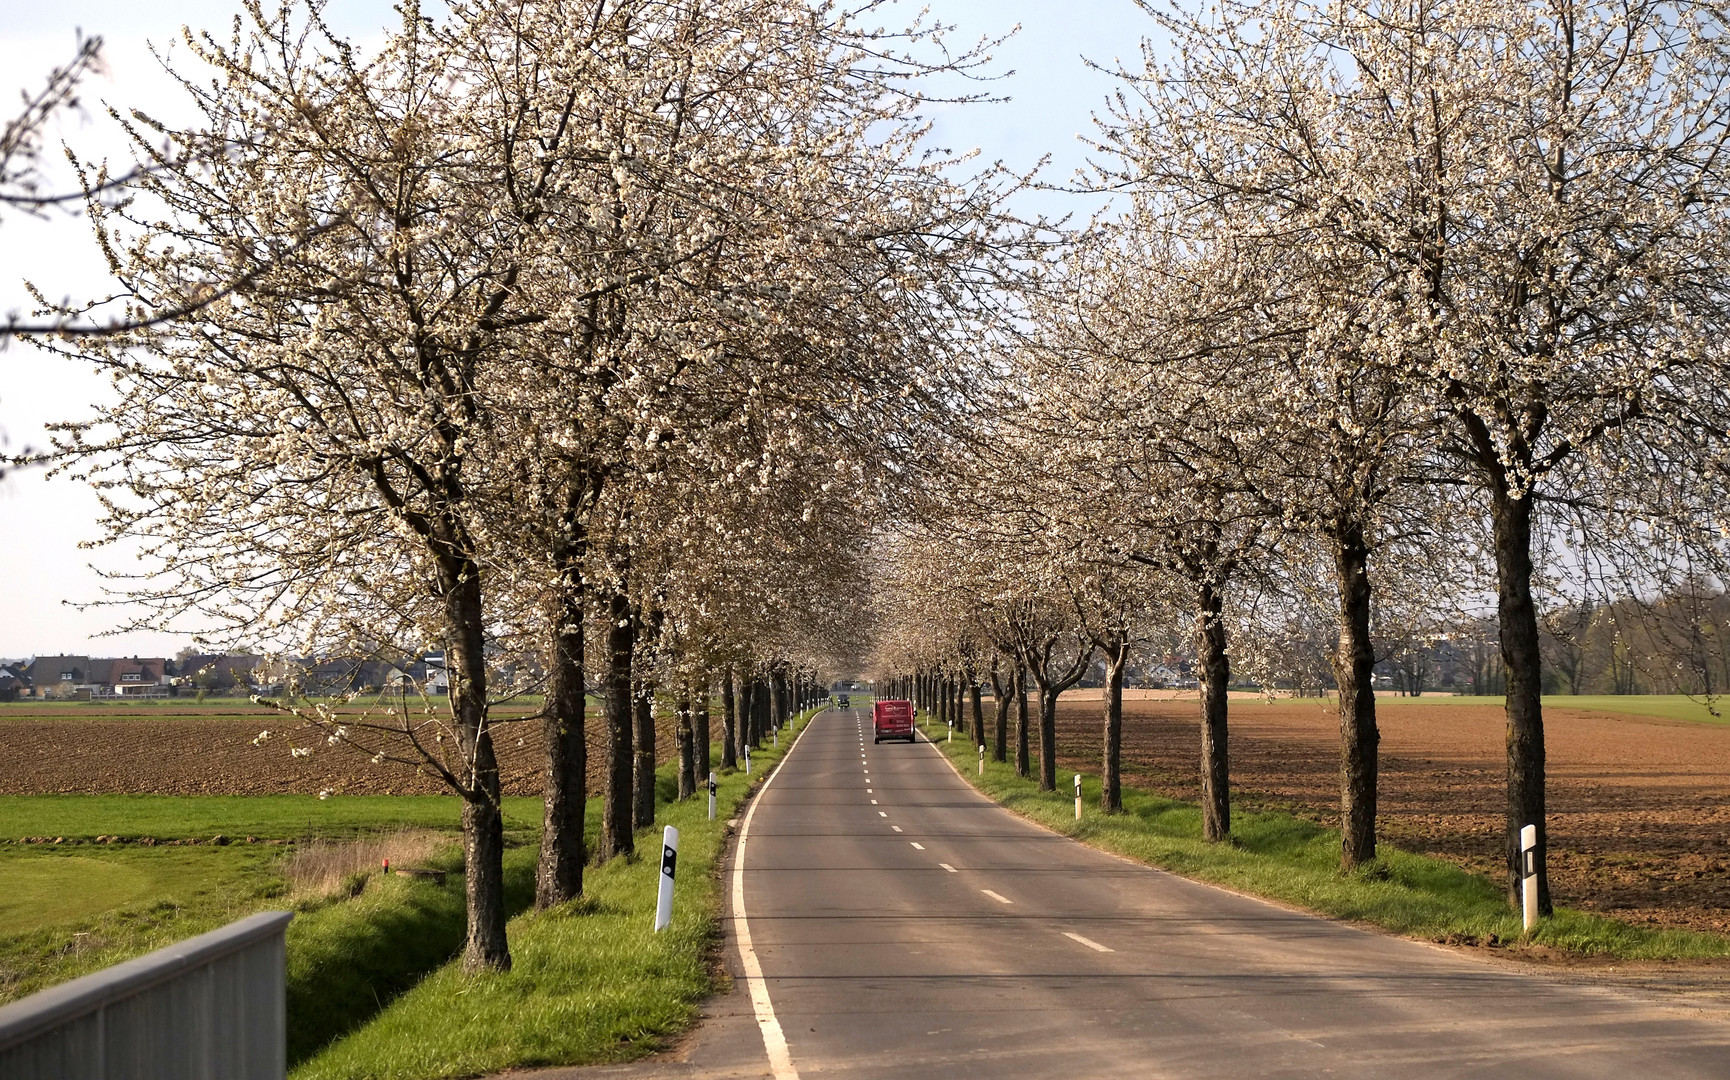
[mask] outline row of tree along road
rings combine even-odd
[[[1122,672],[1130,648],[1193,657],[1200,693],[1204,832],[1213,841],[1230,836],[1227,687],[1235,671],[1271,681],[1281,645],[1305,627],[1325,624],[1340,721],[1342,866],[1375,858],[1378,735],[1373,684],[1377,643],[1493,613],[1507,696],[1507,879],[1517,902],[1520,828],[1537,826],[1539,908],[1552,910],[1543,864],[1545,773],[1541,616],[1658,596],[1696,632],[1675,658],[1689,688],[1710,690],[1724,650],[1713,611],[1723,593],[1730,427],[1730,359],[1725,350],[1730,49],[1719,9],[1698,3],[1489,2],[1252,0],[1205,8],[1144,3],[1158,37],[1097,125],[1095,167],[1081,182],[1119,195],[1118,205],[1047,262],[1021,313],[1026,331],[993,356],[990,392],[974,395],[967,440],[944,479],[919,493],[912,526],[880,551],[881,671],[903,673],[895,686],[964,721],[1004,759],[1007,716],[1018,717],[1017,766],[1030,770],[1026,694],[1036,695],[1041,788],[1055,788],[1055,697],[1105,658],[1104,809],[1118,810]],[[998,697],[997,732],[984,732],[979,697],[987,685]]]
[[[457,6],[435,17],[406,4],[400,27],[366,48],[334,33],[315,4],[246,5],[230,33],[187,33],[177,68],[193,121],[111,111],[133,140],[135,168],[82,163],[85,208],[118,287],[114,298],[79,309],[50,305],[8,329],[111,374],[118,393],[92,422],[59,429],[58,464],[103,492],[108,540],[142,544],[144,572],[117,587],[146,625],[202,627],[206,641],[319,657],[444,653],[449,694],[277,700],[284,756],[358,749],[354,762],[400,760],[439,777],[464,800],[469,969],[507,968],[495,706],[488,673],[505,663],[538,673],[549,761],[537,902],[550,906],[580,895],[585,861],[627,855],[653,811],[655,698],[672,699],[679,729],[681,795],[707,768],[711,695],[724,703],[722,766],[818,694],[816,671],[857,648],[869,501],[907,465],[898,448],[940,428],[941,404],[965,380],[953,357],[1017,273],[1021,234],[998,210],[1010,182],[991,169],[962,180],[954,159],[924,152],[921,85],[978,68],[982,53],[947,51],[936,29],[872,30],[853,10],[784,0],[550,0]],[[607,733],[599,850],[584,851],[587,697],[599,696]],[[67,88],[21,121],[26,136],[73,96]],[[94,45],[54,85],[75,84]]]
[[[724,761],[862,656],[897,689],[971,719],[979,739],[1029,771],[1036,730],[1042,787],[1054,788],[1056,699],[1105,656],[1105,809],[1120,808],[1121,686],[1133,649],[1190,655],[1200,682],[1204,832],[1230,836],[1227,684],[1269,666],[1297,628],[1326,624],[1341,721],[1342,864],[1375,858],[1377,639],[1493,610],[1507,693],[1509,869],[1524,825],[1544,831],[1541,610],[1577,608],[1591,594],[1717,596],[1723,576],[1730,380],[1724,349],[1729,48],[1717,8],[1693,2],[1232,1],[1200,12],[1145,2],[1152,43],[1097,123],[1087,188],[1114,196],[1111,212],[1078,229],[1017,222],[1004,208],[1028,181],[930,151],[919,111],[986,65],[985,51],[947,52],[939,27],[870,30],[876,12],[782,0],[542,0],[464,5],[430,18],[413,6],[375,48],[342,40],[313,7],[248,5],[231,34],[187,34],[182,80],[193,123],[115,111],[136,149],[132,168],[83,163],[84,204],[118,287],[113,299],[11,327],[112,375],[118,394],[90,423],[59,429],[60,466],[99,486],[108,538],[142,544],[145,572],[118,587],[148,625],[203,625],[210,640],[314,656],[445,652],[447,696],[279,702],[291,754],[346,747],[434,772],[465,800],[470,968],[506,967],[496,756],[494,666],[539,673],[549,759],[539,902],[578,896],[586,860],[626,854],[651,811],[656,693],[676,703],[684,794],[707,766],[709,701],[722,691]],[[583,851],[587,701],[599,696],[607,731],[599,851]],[[28,163],[40,117],[70,97],[54,90],[7,140]],[[980,700],[987,683],[1000,704],[989,741]]]

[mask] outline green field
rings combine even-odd
[[[727,833],[726,820],[791,742],[784,731],[780,750],[767,746],[755,754],[756,774],[721,773],[719,821],[706,821],[706,799],[675,802],[674,762],[659,770],[657,823],[637,834],[638,851],[658,853],[661,826],[673,822],[682,832],[677,918],[668,933],[650,932],[658,860],[639,857],[588,868],[584,899],[549,912],[530,912],[541,810],[539,798],[505,799],[507,905],[515,967],[506,975],[465,978],[456,965],[465,923],[457,798],[445,796],[0,796],[0,838],[61,837],[65,843],[0,843],[0,1003],[218,927],[255,911],[291,906],[283,865],[295,844],[243,841],[346,840],[404,828],[450,831],[453,843],[431,863],[453,871],[444,884],[362,872],[346,891],[325,899],[300,899],[288,931],[289,1056],[297,1077],[456,1076],[530,1065],[617,1061],[639,1056],[692,1022],[700,999],[716,989],[710,962],[718,936],[719,888],[714,869]],[[95,836],[207,841],[220,833],[239,843],[90,843]],[[590,800],[587,821],[591,851],[601,817],[598,798]]]
[[[0,840],[36,837],[87,839],[102,836],[209,839],[219,834],[232,838],[289,839],[304,837],[345,838],[378,830],[411,827],[457,830],[462,806],[457,796],[330,796],[324,800],[312,795],[235,796],[77,795],[0,795]],[[503,800],[507,828],[538,828],[542,817],[539,797],[508,797]]]

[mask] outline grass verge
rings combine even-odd
[[[983,778],[977,774],[977,749],[961,739],[946,745],[937,729],[934,746],[947,755],[967,781],[1010,810],[1055,831],[1108,851],[1197,880],[1282,902],[1333,918],[1370,924],[1403,935],[1442,943],[1506,946],[1513,956],[1545,948],[1582,956],[1652,960],[1730,958],[1730,937],[1689,931],[1645,928],[1570,909],[1559,909],[1527,938],[1498,884],[1443,861],[1379,845],[1376,863],[1349,874],[1339,871],[1340,833],[1283,813],[1234,811],[1231,844],[1209,844],[1201,838],[1201,812],[1196,806],[1125,787],[1123,815],[1104,815],[1099,809],[1099,777],[1083,776],[1084,819],[1075,821],[1072,773],[1059,773],[1059,791],[1039,792],[1036,780],[1018,777],[1012,763],[987,762]]]
[[[372,875],[358,895],[302,910],[288,927],[288,1062],[292,1067],[374,1016],[381,1008],[460,952],[465,934],[465,903],[460,846],[454,845],[427,865],[452,872],[442,884],[395,875]],[[534,897],[535,848],[510,847],[505,854],[506,906],[513,914],[529,908]]]
[[[655,826],[637,832],[638,857],[616,859],[585,872],[585,897],[562,907],[519,915],[508,926],[514,968],[509,973],[465,976],[453,960],[385,1007],[370,1021],[293,1070],[293,1080],[427,1080],[478,1075],[518,1067],[627,1061],[650,1051],[693,1022],[701,999],[716,989],[712,952],[718,941],[721,888],[717,866],[731,819],[768,770],[793,744],[791,737],[753,754],[753,774],[719,772],[717,820],[707,821],[705,797],[659,805]],[[681,831],[673,924],[660,934],[652,932],[662,826],[670,824]],[[661,796],[672,795],[670,769],[662,773]],[[794,734],[810,722],[808,713],[795,721]]]

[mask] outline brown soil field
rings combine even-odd
[[[1558,903],[1635,922],[1730,932],[1730,727],[1546,706],[1551,889]],[[1378,700],[1381,734],[1380,837],[1404,849],[1442,858],[1505,881],[1501,849],[1505,810],[1505,717],[1497,706],[1423,704]],[[1331,704],[1232,701],[1229,745],[1235,806],[1286,810],[1325,824],[1336,824],[1339,801],[1338,720]],[[1199,727],[1195,701],[1126,701],[1123,750],[1126,782],[1193,802],[1199,796]],[[1103,739],[1098,701],[1063,702],[1059,711],[1059,767],[1097,775]]]
[[[0,712],[0,794],[111,794],[224,795],[289,794],[439,794],[449,791],[437,777],[391,761],[373,765],[368,755],[351,746],[328,746],[324,736],[292,719],[241,702],[232,708],[199,707],[176,716],[161,708],[129,709],[124,705],[42,709],[10,705]],[[535,795],[544,790],[544,744],[539,720],[511,721],[497,722],[494,735],[505,795]],[[606,737],[599,718],[591,713],[589,724],[589,790],[599,791]],[[657,760],[666,761],[675,753],[674,721],[669,709],[657,715]],[[312,748],[310,756],[292,757],[291,747]],[[272,738],[257,746],[252,741],[266,729]],[[719,715],[710,721],[718,739]]]

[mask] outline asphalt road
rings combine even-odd
[[[1356,930],[1122,861],[1032,826],[975,793],[930,745],[872,744],[866,709],[820,713],[742,821],[743,871],[727,868],[728,892],[745,907],[729,909],[729,960],[736,991],[715,1001],[703,1026],[677,1052],[634,1066],[567,1074],[653,1077],[1066,1078],[1467,1078],[1730,1078],[1730,1021],[1662,997],[1530,973],[1444,949]]]

